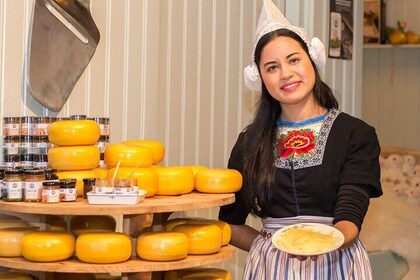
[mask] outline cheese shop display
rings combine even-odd
[[[38,231],[29,233],[22,237],[21,242],[21,248],[23,257],[28,260],[38,262],[50,262],[64,260],[69,258],[74,255],[75,247],[75,237],[71,234],[66,232],[58,231]]]
[[[187,167],[183,167],[160,167],[154,169],[158,176],[158,190],[157,195],[177,195],[189,193],[194,189],[194,175],[191,169]]]
[[[189,242],[188,237],[184,233],[176,232],[148,232],[140,235],[137,239],[136,246],[136,250],[137,256],[145,260],[154,261],[170,261],[179,260],[184,258],[188,256],[189,250]]]
[[[147,147],[135,145],[123,144],[110,144],[105,150],[104,158],[107,166],[111,168],[117,166],[119,162],[121,167],[150,167],[153,163],[153,151]]]
[[[21,240],[23,236],[36,230],[34,228],[26,227],[18,227],[16,228],[8,228],[0,229],[0,257],[18,257],[22,256],[21,245]]]
[[[200,192],[207,193],[231,193],[236,192],[240,190],[242,186],[242,175],[238,171],[233,169],[213,168],[206,168],[208,169],[203,169],[198,172],[195,178],[195,189]]]
[[[160,142],[155,140],[126,140],[121,143],[123,144],[133,145],[142,146],[148,148],[153,151],[153,164],[157,164],[161,162],[162,161],[164,157],[165,151],[164,145]]]
[[[132,256],[132,243],[130,238],[127,234],[113,232],[115,233],[84,233],[77,237],[75,250],[77,258],[83,262],[101,264],[117,263],[126,261]]]
[[[65,170],[57,171],[57,176],[61,179],[76,179],[76,185],[77,195],[79,196],[83,196],[83,179],[86,178],[93,178],[97,177],[93,169],[89,169],[85,170],[81,170],[71,171]]]
[[[135,179],[140,190],[146,191],[145,197],[151,197],[155,195],[158,191],[158,175],[154,168],[147,168],[125,167],[119,167],[116,173],[116,168],[112,168],[108,170],[107,174],[107,178],[112,178],[115,173],[115,178],[131,178]]]
[[[222,244],[222,233],[219,227],[215,225],[207,223],[200,223],[189,223],[181,224],[176,226],[171,230],[174,232],[180,232],[186,234],[188,238],[189,242],[189,254],[197,255],[204,254],[210,254],[218,252],[221,248]]]
[[[165,273],[164,280],[181,280],[204,279],[209,280],[213,279],[224,280],[233,280],[232,276],[230,272],[224,269],[216,268],[194,268],[190,269],[183,269],[175,271],[169,271]]]
[[[111,216],[104,215],[102,216],[73,216],[70,221],[70,231],[77,237],[83,233],[100,232],[115,232],[116,228],[116,222],[115,218]]]

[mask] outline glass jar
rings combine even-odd
[[[40,136],[47,136],[48,134],[48,126],[50,122],[50,118],[48,117],[38,117],[37,126],[36,124],[37,130],[37,135]]]
[[[22,154],[34,154],[33,145],[33,136],[27,135],[22,135],[20,136],[19,153]]]
[[[24,116],[20,118],[20,135],[30,135],[31,133],[33,118],[34,117],[28,116]]]
[[[3,138],[3,154],[6,155],[18,155],[19,153],[19,148],[20,144],[19,140],[19,136],[7,136]]]
[[[3,137],[10,136],[19,136],[20,134],[20,117],[4,117],[3,120]]]
[[[12,155],[8,155],[4,154],[3,159],[3,164],[7,167],[12,167],[12,168],[20,166],[20,156],[17,154]]]
[[[44,181],[43,183],[42,196],[42,202],[45,203],[56,203],[60,202],[60,186],[58,181]]]
[[[61,179],[60,181],[59,179],[60,191],[60,201],[67,202],[76,201],[77,196],[76,181],[78,180],[74,179]]]
[[[48,167],[48,158],[46,154],[44,155],[42,155],[34,154],[33,157],[34,166],[37,168],[42,169],[44,169]]]
[[[14,201],[14,202],[23,200],[23,191],[24,187],[23,170],[19,169],[6,169],[4,172],[3,184],[2,195],[2,199],[5,201]]]
[[[46,181],[58,181],[59,179],[59,178],[57,174],[57,169],[49,168],[48,168],[44,170],[45,178]]]
[[[93,121],[97,122],[100,128],[100,135],[103,136],[109,136],[110,134],[110,119],[106,117],[95,117],[93,118],[89,118],[89,120],[93,120]]]
[[[28,169],[30,170],[25,170],[24,175],[24,201],[27,202],[41,202],[42,200],[42,193],[43,183],[45,178],[44,171],[39,169]]]
[[[87,193],[92,191],[95,185],[96,178],[84,178],[83,181],[83,198],[87,199]]]
[[[33,159],[33,155],[31,154],[20,154],[20,167],[25,168],[33,167],[34,165]]]

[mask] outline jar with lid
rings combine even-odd
[[[44,117],[38,117],[37,120],[36,124],[37,130],[37,135],[40,136],[47,136],[48,134],[48,126],[50,122],[50,118],[46,116]]]
[[[23,170],[22,170],[18,168],[14,169],[6,169],[4,172],[3,185],[2,194],[2,198],[4,201],[8,201],[12,202],[21,201],[23,200],[23,187],[24,185]]]
[[[33,155],[31,154],[20,154],[20,167],[25,168],[29,168],[34,166],[33,157]]]
[[[27,202],[41,202],[42,200],[42,193],[43,183],[45,178],[44,171],[40,169],[29,169],[24,171],[24,201]]]
[[[42,155],[34,154],[33,157],[34,166],[40,169],[44,169],[48,167],[48,158],[46,154],[44,155]]]
[[[16,167],[20,165],[20,158],[19,154],[8,155],[4,154],[3,159],[3,164],[8,167]]]
[[[96,178],[84,178],[83,181],[83,198],[87,198],[87,193],[92,191],[94,189]]]
[[[0,200],[2,197],[3,183],[3,179],[5,175],[4,174],[5,168],[1,167],[0,168]]]
[[[109,136],[110,134],[110,118],[104,117],[95,117],[93,118],[89,118],[89,120],[93,120],[93,121],[97,122],[100,128],[100,135],[103,136]]]
[[[60,202],[60,185],[58,181],[44,181],[43,183],[42,196],[42,202],[45,203],[56,203]]]
[[[6,155],[18,155],[19,153],[19,148],[20,144],[19,140],[19,136],[7,136],[3,138],[3,154]]]
[[[31,133],[33,118],[32,116],[23,116],[21,117],[20,118],[20,135],[30,135]]]
[[[48,181],[58,181],[59,179],[58,175],[57,174],[57,169],[51,168],[46,168],[44,171],[45,176],[45,180]]]
[[[19,136],[20,134],[20,117],[4,117],[3,120],[3,137],[10,136]]]
[[[59,180],[60,190],[60,201],[65,202],[67,202],[76,201],[77,195],[76,183],[76,179],[61,179]]]

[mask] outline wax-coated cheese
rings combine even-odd
[[[157,193],[158,189],[158,176],[154,168],[146,168],[124,167],[120,167],[116,174],[116,178],[127,178],[129,177],[135,179],[139,188],[140,189],[146,191],[146,197],[152,197]],[[116,168],[112,168],[108,172],[107,177],[111,179],[114,175]]]
[[[0,229],[0,257],[18,257],[22,256],[21,247],[21,241],[22,237],[31,232],[35,231],[35,229],[27,227],[28,228],[22,227],[16,228],[8,228]]]
[[[55,145],[65,146],[88,145],[94,145],[98,140],[100,136],[100,128],[97,122],[90,120],[64,120],[51,123],[48,127],[48,137],[50,142]]]
[[[76,255],[78,259],[84,262],[102,264],[117,263],[126,261],[132,256],[132,245],[130,237],[126,234],[113,232],[115,233],[86,233],[79,236],[76,241]]]
[[[67,179],[71,178],[76,179],[76,183],[77,195],[79,196],[83,196],[83,179],[86,178],[96,178],[96,175],[92,168],[87,170],[67,171],[59,171],[57,172],[57,176],[61,179]]]
[[[120,167],[150,167],[153,163],[153,154],[152,150],[148,148],[143,146],[123,144],[110,144],[105,150],[104,155],[104,159],[107,166],[111,168],[117,166],[120,161]]]
[[[195,177],[195,189],[200,192],[209,193],[231,193],[236,192],[240,190],[242,186],[242,175],[238,171],[234,169],[212,168],[207,168],[199,171]]]
[[[110,216],[101,215],[95,216],[85,216],[79,215],[77,216],[73,216],[70,221],[70,230],[76,237],[84,233],[99,232],[114,232],[116,229],[116,222],[114,217]]]
[[[100,157],[100,153],[99,148],[93,145],[88,146],[56,146],[49,149],[48,154],[48,166],[55,169],[60,170],[80,170],[91,169],[95,168],[99,165]]]
[[[122,142],[122,144],[136,145],[146,147],[153,151],[153,164],[157,164],[161,162],[163,160],[165,151],[164,146],[161,142],[153,140],[127,140]]]
[[[194,177],[193,173],[191,169],[187,167],[162,167],[154,169],[158,176],[158,195],[177,195],[189,193],[194,189]]]
[[[182,259],[188,255],[189,251],[189,242],[188,238],[185,234],[177,232],[148,232],[140,235],[137,239],[136,248],[136,252],[139,257],[146,260],[153,261],[172,261]]]
[[[42,262],[47,262],[64,260],[70,257],[74,254],[75,246],[75,239],[73,235],[67,232],[59,231],[44,231],[36,232],[38,231],[29,233],[22,237],[21,243],[22,245],[22,256],[27,259],[31,261]]]
[[[95,178],[107,178],[107,173],[108,175],[109,168],[99,167],[95,168],[93,170],[95,174]]]
[[[219,227],[215,225],[207,223],[184,223],[186,224],[177,225],[171,230],[175,232],[180,232],[186,234],[189,240],[189,254],[210,254],[218,252],[221,248],[222,244],[222,235],[221,231]]]

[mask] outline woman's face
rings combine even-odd
[[[262,79],[270,95],[284,106],[295,105],[302,105],[308,102],[314,102],[313,94],[313,89],[315,82],[315,72],[308,55],[302,47],[299,42],[289,37],[284,36],[280,36],[269,42],[262,50],[259,65]]]

